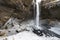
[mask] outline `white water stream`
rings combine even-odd
[[[36,28],[41,30],[42,28],[40,25],[39,27],[40,23],[39,22],[40,10],[39,4],[41,3],[41,0],[33,0],[34,4],[35,3],[36,7],[36,25],[35,26]],[[36,1],[37,2],[35,2],[35,1]]]

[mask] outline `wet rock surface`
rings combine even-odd
[[[34,30],[33,32],[39,36],[41,36],[45,35],[45,37],[56,37],[60,38],[60,35],[57,34],[49,30]]]

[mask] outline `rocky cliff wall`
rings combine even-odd
[[[49,2],[43,1],[42,0],[41,9],[41,18],[44,19],[51,19],[56,20],[60,20],[60,1],[54,0],[50,0]]]
[[[0,25],[4,24],[9,18],[14,17],[19,19],[24,20],[32,18],[33,14],[33,11],[32,0],[0,0]]]

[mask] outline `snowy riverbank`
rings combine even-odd
[[[2,27],[7,27],[9,28],[5,29],[6,33],[5,31],[6,34],[5,35],[0,37],[0,40],[60,40],[59,38],[55,37],[48,36],[46,37],[44,33],[43,36],[39,36],[32,32],[35,24],[34,20],[32,20],[24,21],[20,23],[20,20],[16,19],[17,18],[13,19],[15,18],[11,18],[6,22],[5,26]],[[12,24],[13,24],[13,25],[12,26]]]

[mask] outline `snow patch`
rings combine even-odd
[[[7,37],[2,39],[2,38],[0,38],[0,40],[4,40],[3,39],[6,40],[6,39],[9,40],[60,40],[59,38],[53,37],[47,37],[41,36],[43,37],[38,36],[35,34],[31,32],[25,31],[22,32],[12,36]]]

